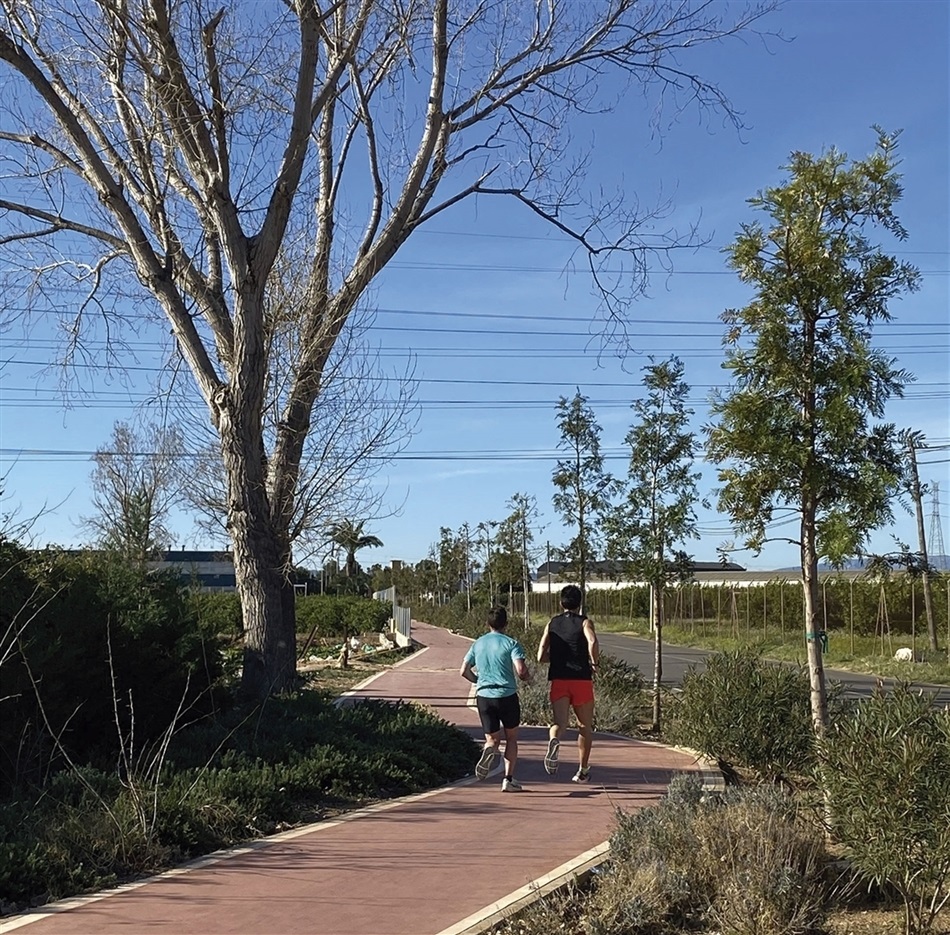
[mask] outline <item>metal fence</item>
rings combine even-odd
[[[408,647],[411,643],[411,608],[400,604],[394,585],[393,587],[373,593],[374,599],[390,603],[392,607],[391,630],[399,646]]]
[[[664,596],[664,617],[667,623],[682,626],[700,634],[755,639],[767,638],[803,630],[804,614],[801,581],[780,579],[761,584],[715,585],[690,582],[670,587]],[[887,652],[893,639],[908,638],[914,643],[927,635],[922,581],[903,575],[893,575],[883,581],[853,576],[826,576],[821,579],[818,610],[824,629],[841,637],[878,637],[883,651]],[[613,590],[587,589],[586,611],[595,622],[599,619],[618,618],[636,621],[648,618],[649,590],[645,585]],[[932,582],[932,605],[935,624],[943,639],[949,640],[950,576],[940,574]],[[531,609],[540,616],[559,613],[557,592],[538,591],[531,595]]]

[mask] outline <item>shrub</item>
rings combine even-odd
[[[61,750],[78,762],[114,762],[122,740],[134,734],[137,748],[142,749],[169,727],[181,703],[186,722],[208,714],[224,699],[219,691],[222,668],[220,648],[215,634],[202,630],[187,602],[187,594],[172,575],[148,573],[144,568],[102,554],[45,552],[16,560],[16,574],[27,578],[30,590],[21,607],[28,624],[3,667],[4,699],[0,731],[0,787],[39,780]]]
[[[680,694],[674,695],[668,712],[667,737],[671,742],[683,744],[717,759],[723,765],[748,767],[769,778],[810,771],[814,764],[814,736],[810,714],[810,686],[807,674],[802,668],[766,663],[752,650],[710,655],[703,672],[692,668],[684,675]]]
[[[833,834],[843,843],[854,866],[876,884],[891,884],[899,893],[905,906],[905,929],[908,933],[929,931],[940,908],[950,902],[950,709],[937,710],[928,696],[912,693],[905,684],[888,693],[877,693],[831,727],[824,745],[824,770],[831,806]]]
[[[188,600],[200,627],[203,631],[233,638],[241,636],[243,632],[243,615],[239,596],[233,592],[209,591],[195,589],[189,592]]]
[[[314,634],[315,638],[342,638],[348,635],[380,631],[384,629],[391,615],[391,604],[372,599],[352,596],[314,595],[296,598],[296,627],[299,634]]]
[[[669,796],[656,807],[632,813],[618,813],[616,829],[611,839],[610,860],[591,897],[586,929],[591,935],[636,935],[711,924],[725,935],[793,935],[814,930],[823,917],[825,901],[822,882],[823,846],[819,830],[801,819],[791,799],[776,788],[735,790],[714,799],[703,798],[698,779],[687,776],[672,783]]]

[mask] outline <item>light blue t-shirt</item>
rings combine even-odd
[[[524,650],[519,642],[503,633],[492,631],[477,639],[465,656],[465,661],[474,667],[477,673],[476,694],[484,697],[497,698],[505,697],[517,693],[517,682],[514,661],[526,659]]]

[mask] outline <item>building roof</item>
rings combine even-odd
[[[603,560],[589,563],[589,577],[615,579],[628,576],[622,564],[612,561]],[[690,566],[693,573],[708,572],[744,572],[746,568],[735,563],[710,562],[692,561]],[[549,575],[553,577],[559,576],[571,564],[563,561],[550,561],[542,564],[537,571],[537,578],[545,578]]]

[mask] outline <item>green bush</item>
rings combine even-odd
[[[354,634],[377,632],[384,629],[392,613],[391,604],[373,599],[350,596],[314,595],[296,598],[296,626],[298,634],[308,635],[313,631],[316,638],[341,638]]]
[[[887,693],[879,693],[853,708],[849,716],[838,719],[828,732],[824,746],[824,774],[831,806],[833,834],[843,843],[854,866],[874,883],[891,885],[898,891],[905,905],[905,925],[907,933],[929,931],[941,906],[950,903],[950,710],[934,708],[931,697],[911,692],[906,685]]]
[[[709,800],[702,795],[698,779],[683,776],[671,785],[669,795],[656,807],[618,815],[608,862],[588,900],[584,931],[594,935],[638,935],[709,926],[726,935],[795,935],[816,930],[825,913],[823,841],[819,830],[799,816],[792,799],[773,787],[732,791]]]
[[[705,670],[689,669],[683,679],[680,693],[671,696],[665,735],[669,741],[691,747],[727,766],[747,766],[767,778],[812,771],[814,764],[814,737],[810,713],[810,686],[807,673],[801,668],[764,662],[755,651],[743,650],[737,652],[716,654],[707,658]]]
[[[234,592],[195,590],[190,591],[188,599],[201,629],[206,632],[234,638],[243,635],[243,615],[239,596]]]
[[[0,791],[25,781],[38,782],[51,767],[61,766],[63,753],[77,762],[114,763],[123,740],[134,735],[137,750],[143,750],[171,724],[181,706],[181,720],[186,723],[207,715],[225,700],[220,691],[222,660],[217,635],[202,629],[188,603],[187,594],[172,575],[153,573],[105,554],[46,552],[24,556],[6,551],[0,554],[0,575],[17,578],[20,605],[13,608],[27,624],[2,665],[3,697],[0,721]]]

